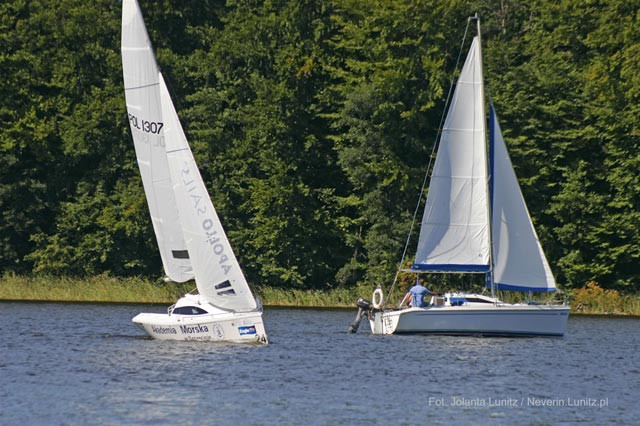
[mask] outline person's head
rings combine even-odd
[[[424,279],[422,278],[420,278],[418,282],[420,285],[424,285]]]

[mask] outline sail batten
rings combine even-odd
[[[125,87],[125,92],[128,91],[132,91],[142,89],[144,89],[155,86],[159,86],[159,84],[157,83],[151,83],[149,84],[140,86],[130,87]]]

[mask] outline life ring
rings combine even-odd
[[[372,298],[372,305],[375,309],[379,309],[383,306],[384,296],[382,291],[380,288],[376,288],[373,293]]]

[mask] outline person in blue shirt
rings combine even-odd
[[[424,279],[419,279],[416,284],[409,291],[402,300],[401,305],[408,300],[410,307],[426,307],[427,303],[425,300],[425,296],[432,293],[424,286]]]

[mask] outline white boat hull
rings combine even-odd
[[[189,316],[185,315],[174,315],[151,313],[141,313],[131,320],[154,339],[165,340],[198,341],[220,341],[242,343],[268,343],[267,336],[262,319],[262,312],[250,312],[246,313],[221,313]]]
[[[566,330],[570,307],[561,305],[506,305],[472,306],[443,306],[374,312],[370,325],[373,334],[391,334],[414,333],[460,335],[532,336],[563,336]]]

